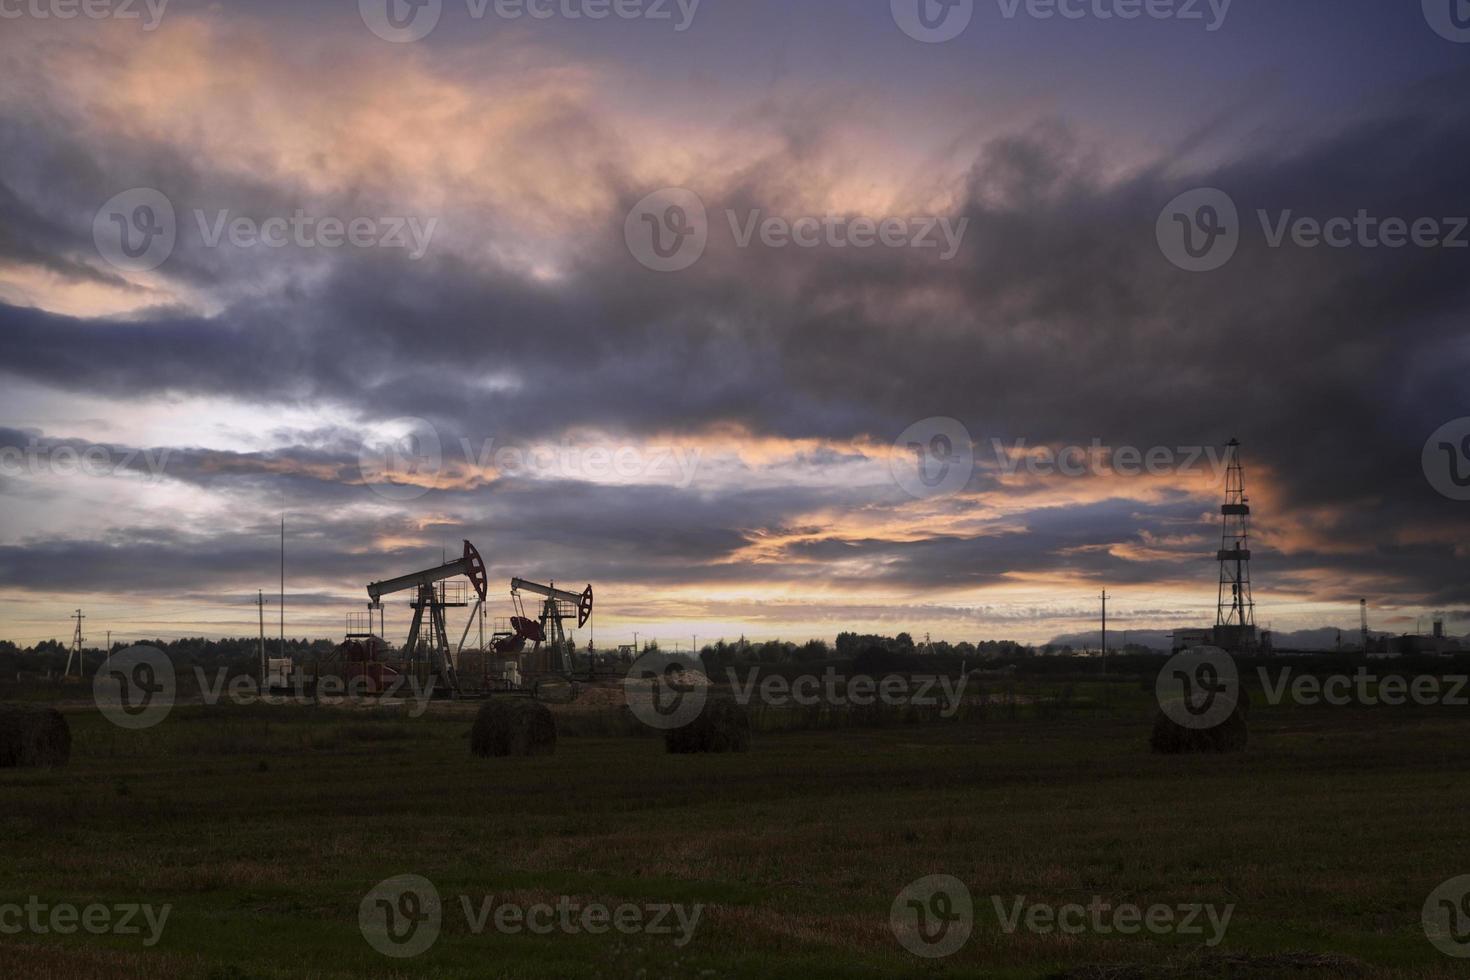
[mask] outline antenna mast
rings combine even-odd
[[[280,621],[280,645],[282,658],[287,657],[284,630],[284,581],[285,559],[285,522],[283,513],[281,520],[280,555],[280,607],[279,611]]]

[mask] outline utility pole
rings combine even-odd
[[[1107,639],[1107,601],[1109,597],[1107,591],[1103,590],[1101,597],[1102,603],[1101,636],[1102,672],[1106,673]]]
[[[112,650],[112,646],[110,637],[112,632],[108,629],[107,634],[107,644],[105,658],[105,662],[110,662],[110,657]]]
[[[78,669],[78,680],[82,679],[84,674],[81,655],[83,638],[81,626],[84,616],[81,609],[77,609],[71,618],[76,620],[72,649],[69,654],[64,670],[62,679],[66,680],[70,675],[70,669],[73,657],[77,659]]]
[[[263,590],[258,590],[257,602],[259,615],[259,627],[260,631],[259,640],[260,666],[260,689],[262,693],[269,693],[267,662],[265,644],[263,610],[264,605]]]
[[[636,630],[634,633],[634,653],[636,657],[641,651],[638,645],[638,638],[639,634]]]

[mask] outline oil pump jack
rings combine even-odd
[[[463,607],[469,604],[462,589],[457,592],[446,587],[446,580],[464,576],[473,585],[478,599],[466,625],[466,635],[487,595],[488,581],[485,565],[478,551],[466,539],[462,558],[432,568],[368,585],[367,590],[370,598],[369,611],[382,609],[382,596],[415,589],[416,594],[411,603],[415,614],[404,650],[405,659],[415,667],[423,661],[454,693],[460,691],[446,626],[445,610],[450,607]],[[428,636],[421,639],[425,611],[429,613]]]
[[[515,577],[511,583],[512,598],[518,615],[511,620],[518,637],[530,640],[538,646],[544,641],[548,644],[553,664],[558,673],[570,674],[574,668],[563,622],[574,614],[577,618],[577,629],[585,626],[593,611],[593,590],[591,584],[580,594],[556,588],[554,585],[543,585]],[[526,616],[521,597],[522,592],[541,597],[543,601],[538,617],[534,620]]]

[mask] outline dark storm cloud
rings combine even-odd
[[[367,582],[438,562],[439,548],[416,546],[373,547],[379,537],[440,541],[453,557],[463,536],[477,544],[497,580],[517,575],[544,580],[569,578],[663,585],[701,582],[761,580],[770,574],[750,567],[719,562],[746,543],[741,531],[720,529],[722,521],[754,504],[736,500],[721,508],[718,501],[691,507],[689,495],[655,491],[611,489],[595,495],[595,512],[574,523],[537,500],[588,498],[576,488],[553,486],[501,495],[491,515],[471,506],[446,511],[444,524],[421,526],[420,522],[386,516],[379,510],[337,514],[307,506],[309,499],[297,494],[286,514],[292,579],[328,582],[351,594]],[[278,557],[278,526],[270,518],[242,528],[218,527],[201,533],[148,527],[121,528],[87,540],[32,535],[19,544],[0,546],[0,587],[40,592],[77,591],[174,594],[207,587],[236,588],[270,574]],[[767,500],[761,511],[764,516],[779,508]],[[435,506],[454,503],[439,497]],[[617,514],[633,515],[619,524]]]
[[[1115,501],[1079,508],[1042,508],[1008,516],[1000,530],[969,538],[940,535],[915,543],[851,537],[800,522],[813,511],[884,513],[897,507],[892,487],[705,487],[697,493],[666,486],[602,486],[576,481],[499,478],[473,489],[435,489],[402,504],[381,498],[363,484],[349,446],[256,453],[156,447],[142,450],[0,428],[0,458],[20,447],[54,462],[65,448],[75,459],[101,448],[131,478],[189,484],[230,500],[242,526],[183,530],[152,527],[117,528],[92,541],[35,535],[0,551],[0,587],[44,591],[89,590],[176,594],[207,586],[241,587],[252,569],[269,571],[276,559],[277,501],[285,510],[290,530],[293,578],[323,579],[351,593],[355,579],[368,580],[430,563],[422,546],[375,547],[376,540],[437,540],[452,552],[464,536],[478,544],[494,575],[563,580],[570,571],[581,579],[646,586],[813,581],[860,591],[877,586],[930,589],[994,584],[1014,572],[1051,572],[1093,578],[1112,565],[1112,582],[1167,579],[1178,567],[1172,559],[1118,562],[1107,557],[1106,547],[1196,516],[1187,500],[1140,515],[1136,502]],[[742,550],[760,541],[778,543],[760,565],[737,560]],[[828,562],[854,560],[869,568],[861,575],[834,571]],[[439,515],[428,525],[410,516],[415,513]]]
[[[0,372],[64,390],[124,398],[165,393],[225,396],[256,404],[332,402],[369,417],[422,416],[452,433],[531,439],[585,424],[633,434],[690,432],[734,422],[762,436],[891,439],[918,418],[955,416],[978,438],[1171,446],[1246,441],[1248,466],[1268,471],[1279,507],[1323,510],[1316,532],[1350,550],[1305,547],[1276,557],[1281,576],[1372,563],[1393,588],[1444,604],[1470,601],[1458,542],[1470,541],[1470,513],[1428,488],[1418,458],[1428,433],[1466,408],[1466,250],[1266,248],[1255,210],[1317,216],[1445,217],[1470,214],[1463,169],[1470,152],[1464,73],[1428,83],[1329,135],[1263,137],[1212,169],[1181,174],[1166,160],[1104,182],[1091,151],[1055,125],[993,142],[971,168],[957,214],[971,221],[963,250],[953,263],[916,250],[737,250],[716,241],[702,262],[679,276],[645,272],[625,252],[620,234],[626,208],[648,191],[609,164],[607,178],[621,205],[571,243],[562,275],[546,283],[441,250],[418,262],[374,251],[310,263],[320,275],[263,298],[234,281],[269,264],[184,245],[164,270],[195,287],[219,286],[229,301],[217,316],[158,311],[93,321],[0,305]],[[790,490],[709,493],[499,482],[485,493],[432,497],[495,543],[496,560],[575,564],[582,576],[649,582],[742,580],[751,570],[721,563],[763,529],[781,528],[817,506],[870,504],[866,498]],[[9,156],[0,195],[0,254],[82,279],[108,276],[83,265],[94,207],[118,188],[153,182],[184,201],[245,200],[244,211],[287,214],[301,198],[263,183],[224,183],[166,148],[147,144],[86,148],[31,119],[0,129]],[[911,544],[835,538],[792,547],[791,562],[764,573],[801,578],[817,560],[871,560],[880,579],[934,586],[985,585],[1017,570],[1062,571],[1116,582],[1175,577],[1182,561],[1124,562],[1105,551],[1163,517],[1192,518],[1174,506],[1111,505],[1028,514],[1026,532],[968,539],[940,536]],[[352,482],[355,459],[349,439],[259,455],[181,452],[171,478],[213,487],[248,485],[315,502],[343,502],[356,490],[306,470],[323,466]],[[68,574],[115,582],[139,547],[167,557],[130,581],[176,585],[179,574],[216,575],[188,540],[141,540],[6,548],[0,555],[0,581],[19,582],[24,563],[53,572],[23,576],[35,588],[63,585]],[[1246,240],[1230,265],[1209,275],[1180,272],[1161,256],[1152,231],[1160,209],[1179,191],[1219,186],[1240,206]],[[784,213],[816,132],[793,124],[787,147],[726,186],[700,187],[720,233],[726,207]],[[339,576],[348,554],[323,543],[320,572]],[[1431,524],[1440,544],[1403,544],[1396,535]],[[226,557],[256,561],[255,546],[223,537]]]
[[[58,233],[58,228],[38,214],[8,186],[0,174],[0,258],[38,266],[75,280],[121,284],[121,278],[105,274],[84,263],[66,258],[64,254],[72,244]],[[4,155],[9,148],[4,137],[4,126],[0,123],[0,155]]]
[[[293,576],[326,579],[350,592],[353,577],[366,580],[427,563],[424,547],[374,547],[377,540],[436,540],[455,551],[461,536],[476,542],[495,575],[560,580],[573,570],[579,578],[653,587],[701,583],[799,582],[836,584],[857,592],[874,587],[938,589],[996,584],[1022,571],[1141,583],[1176,577],[1185,563],[1198,560],[1189,543],[1149,547],[1155,557],[1122,561],[1108,555],[1108,545],[1164,534],[1199,517],[1197,506],[1186,499],[1140,511],[1137,502],[1121,500],[1070,508],[1042,507],[1007,516],[999,527],[969,538],[939,533],[920,541],[892,541],[804,525],[800,518],[817,511],[893,513],[899,503],[892,487],[703,486],[697,493],[666,486],[605,486],[576,481],[495,478],[469,489],[437,488],[403,504],[379,497],[362,481],[352,443],[334,429],[317,433],[324,445],[261,454],[158,447],[142,450],[0,428],[0,460],[21,448],[68,478],[82,479],[62,458],[86,460],[97,449],[130,478],[188,484],[235,501],[231,513],[246,515],[242,526],[187,530],[150,527],[114,529],[97,540],[82,541],[31,535],[25,542],[0,551],[0,586],[40,591],[88,589],[172,594],[208,586],[239,587],[245,569],[269,569],[276,558],[276,502],[289,515]],[[738,560],[741,551],[765,541],[768,557],[759,565]],[[415,513],[439,515],[428,525],[407,515]]]
[[[916,541],[829,539],[798,544],[789,553],[808,562],[853,561],[872,564],[872,572],[854,576],[846,584],[859,584],[870,576],[893,582],[918,581],[930,588],[973,588],[1004,583],[1017,574],[1034,573],[1060,575],[1115,584],[1136,584],[1187,578],[1201,567],[1199,549],[1188,544],[1150,547],[1154,557],[1121,559],[1109,553],[1110,545],[1141,544],[1148,532],[1163,533],[1174,519],[1198,519],[1198,508],[1188,504],[1154,507],[1140,514],[1137,501],[1110,500],[1094,504],[1065,507],[1041,507],[1011,516],[1001,529],[977,536],[935,535]]]
[[[647,432],[739,420],[759,432],[793,436],[892,435],[913,419],[948,413],[983,431],[1037,441],[1116,433],[1139,444],[1221,441],[1236,429],[1272,464],[1306,453],[1312,465],[1278,467],[1289,485],[1330,493],[1353,455],[1405,458],[1454,406],[1448,393],[1435,397],[1465,367],[1463,256],[1454,251],[1266,248],[1254,221],[1256,207],[1319,216],[1370,212],[1413,217],[1470,213],[1459,170],[1470,144],[1470,111],[1448,93],[1459,77],[1414,93],[1395,109],[1330,138],[1299,146],[1261,146],[1212,172],[1169,177],[1162,166],[1104,186],[1064,132],[1048,130],[994,143],[971,172],[970,232],[960,262],[941,263],[925,252],[718,249],[686,275],[656,276],[631,264],[619,237],[621,212],[587,241],[569,280],[547,286],[444,256],[421,264],[369,252],[332,265],[327,283],[304,295],[238,302],[217,318],[148,316],[129,322],[82,322],[11,308],[0,311],[7,369],[69,387],[119,392],[148,384],[261,400],[289,390],[397,415],[490,416],[527,436],[593,420]],[[1222,186],[1238,201],[1249,229],[1240,256],[1218,273],[1191,276],[1168,265],[1153,242],[1153,219],[1174,193],[1198,185]],[[775,159],[733,194],[711,195],[712,209],[737,200],[774,209],[760,195],[789,159]],[[525,382],[518,390],[484,391],[480,381],[499,370]],[[928,293],[946,301],[937,309],[915,313],[914,297]],[[1303,432],[1277,442],[1283,417]]]
[[[560,579],[569,569],[592,579],[668,584],[699,580],[749,581],[769,574],[726,561],[756,534],[785,531],[785,523],[818,507],[859,506],[889,494],[821,488],[726,489],[694,493],[667,486],[598,486],[579,481],[502,477],[460,489],[447,480],[411,499],[377,495],[359,470],[358,445],[327,429],[325,445],[258,454],[163,446],[140,450],[128,446],[49,437],[35,430],[0,429],[0,470],[14,495],[64,492],[69,481],[122,479],[193,486],[230,501],[238,526],[192,528],[123,527],[88,540],[51,536],[40,528],[0,552],[0,587],[38,591],[87,589],[106,592],[177,593],[209,585],[232,586],[276,561],[277,516],[284,511],[290,529],[293,575],[349,583],[428,564],[432,548],[376,545],[379,540],[439,541],[455,551],[462,536],[475,541],[496,574]],[[409,515],[435,514],[430,522]]]

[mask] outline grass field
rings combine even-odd
[[[762,717],[749,755],[667,756],[659,738],[598,734],[618,726],[564,708],[562,741],[551,758],[484,760],[469,755],[463,707],[440,704],[422,717],[324,707],[181,706],[158,728],[125,732],[81,704],[67,712],[74,736],[72,763],[62,770],[0,771],[0,902],[171,904],[161,941],[147,949],[136,935],[0,935],[0,976],[11,977],[631,977],[1041,977],[1096,966],[1093,976],[1343,976],[1447,978],[1465,971],[1426,940],[1419,918],[1427,895],[1444,880],[1470,872],[1464,708],[1255,708],[1247,753],[1206,759],[1151,756],[1146,747],[1153,698],[1136,679],[1072,686],[1063,702],[1043,683],[1030,693],[1043,701],[967,712],[960,721],[790,732]],[[524,905],[571,896],[582,902],[703,904],[694,938],[681,948],[669,936],[472,933],[458,907],[490,896]],[[1049,903],[1234,904],[1226,940],[1211,950],[1198,937],[1040,934],[1002,930],[990,896]],[[890,907],[905,884],[932,873],[959,877],[975,896],[975,932],[961,951],[937,961],[902,950],[889,926]],[[408,961],[373,951],[358,928],[359,902],[378,881],[406,873],[430,879],[444,900],[444,932],[429,951]],[[1293,973],[1277,955],[1290,952],[1341,954],[1340,966]]]

